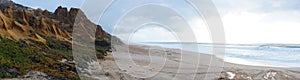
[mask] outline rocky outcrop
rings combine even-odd
[[[0,3],[1,4],[3,4],[11,2],[11,0],[1,0]]]
[[[48,42],[43,38],[50,37],[55,37],[56,39],[63,40],[69,42],[71,42],[72,38],[72,34],[73,28],[74,25],[78,26],[82,28],[83,32],[87,32],[90,34],[87,34],[85,38],[90,39],[99,39],[104,40],[109,43],[110,39],[109,39],[111,35],[107,34],[100,26],[93,23],[89,20],[88,19],[81,10],[76,8],[71,8],[68,12],[68,9],[64,7],[60,6],[56,9],[54,13],[47,11],[48,10],[36,9],[36,10],[21,6],[22,5],[17,5],[10,1],[2,1],[3,3],[6,2],[10,4],[2,4],[3,9],[0,12],[0,25],[1,29],[0,35],[9,38],[16,40],[32,39],[33,40],[39,41],[44,43]],[[96,33],[96,37],[90,36],[95,33]],[[75,22],[74,24],[75,20],[76,18],[76,24]],[[95,31],[97,32],[92,32]]]
[[[95,24],[90,21],[80,9],[74,8],[68,9],[64,7],[58,7],[54,12],[50,12],[46,10],[29,8],[15,3],[9,0],[0,0],[0,41],[2,41],[0,44],[0,78],[15,78],[20,76],[24,76],[27,72],[27,76],[20,78],[23,79],[47,79],[51,78],[56,79],[78,79],[78,75],[76,73],[76,69],[74,63],[69,63],[58,61],[65,58],[68,61],[73,61],[72,50],[72,41],[79,45],[80,43],[73,40],[72,36],[83,36],[80,38],[96,42],[96,52],[98,58],[103,58],[106,50],[110,50],[111,46],[110,42],[112,37],[102,29],[100,25]],[[73,33],[74,26],[79,27],[79,32],[85,32],[86,34],[77,33]],[[30,72],[32,71],[39,71],[37,72]]]

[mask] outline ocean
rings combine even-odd
[[[221,44],[216,44],[196,43],[192,43],[162,42],[144,42],[142,43],[138,43],[138,44],[154,46],[158,46],[168,48],[182,49],[183,50],[197,52],[207,54],[215,54],[217,53],[213,53],[213,48],[217,48],[226,50],[224,52],[220,52],[217,54],[221,54],[225,55],[224,57],[224,61],[232,63],[247,65],[259,66],[280,67],[300,67],[300,45],[292,44],[250,44],[252,45],[228,44],[225,45]]]

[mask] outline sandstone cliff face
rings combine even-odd
[[[101,27],[101,26],[95,24],[88,20],[88,19],[81,10],[76,8],[71,8],[68,12],[68,9],[64,7],[59,6],[55,11],[54,13],[50,12],[46,10],[37,9],[37,10],[26,7],[19,5],[14,4],[13,2],[7,1],[1,1],[1,2],[6,4],[2,4],[0,14],[0,35],[9,38],[16,40],[23,40],[30,39],[38,41],[45,43],[47,43],[47,41],[43,38],[49,37],[53,37],[56,39],[65,41],[71,43],[72,39],[72,33],[74,24],[75,25],[81,27],[83,32],[86,32],[90,34],[84,35],[85,38],[90,39],[101,39],[105,40],[109,42],[110,35],[105,32]],[[90,35],[92,35],[93,34],[96,33],[96,37]],[[74,23],[76,18],[76,23]],[[78,35],[82,35],[80,34],[75,34]],[[96,32],[92,32],[95,31],[96,29]]]
[[[54,12],[50,12],[46,10],[38,9],[34,9],[17,4],[9,0],[0,0],[0,78],[14,78],[22,76],[33,71],[38,71],[47,74],[47,78],[56,80],[79,79],[73,60],[72,49],[72,42],[76,43],[73,38],[73,36],[81,36],[82,39],[90,41],[95,41],[96,53],[97,57],[102,59],[104,57],[106,50],[111,50],[111,43],[110,45],[111,36],[103,30],[100,26],[93,23],[88,19],[80,9],[74,8],[69,9],[59,6]],[[78,30],[84,34],[73,32],[74,26],[79,27]]]

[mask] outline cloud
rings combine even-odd
[[[146,5],[141,7],[136,8],[128,13],[124,16],[122,18],[118,24],[116,26],[114,30],[115,30],[113,34],[116,35],[122,35],[121,39],[125,40],[125,42],[129,39],[125,37],[131,36],[130,35],[130,33],[134,32],[134,30],[142,25],[152,23],[157,24],[161,24],[165,26],[163,27],[166,27],[175,33],[182,42],[196,42],[195,33],[194,35],[193,30],[188,23],[189,20],[187,20],[182,16],[175,11],[169,8],[163,6],[155,5]],[[158,39],[162,39],[160,40],[165,41],[165,39],[163,39],[168,37],[161,37]],[[163,32],[159,34],[156,35],[159,36],[164,34],[164,32]],[[142,34],[147,34],[146,30],[145,33],[139,33]],[[150,38],[149,36],[149,40],[153,40]],[[147,28],[150,29],[151,31],[151,28]]]
[[[188,22],[193,30],[193,33],[197,36],[195,36],[197,40],[198,43],[212,43],[211,37],[209,29],[209,27],[208,27],[203,19],[199,17],[197,18],[196,16],[195,18],[188,20]]]
[[[294,44],[298,44],[300,39],[296,36],[300,34],[299,30],[300,28],[300,15],[299,1],[293,0],[216,0],[214,1],[222,17],[222,20],[224,24],[225,31],[227,43],[241,44],[264,43],[279,43]]]
[[[166,30],[168,29],[163,28],[163,26],[159,25],[155,25],[151,24],[153,25],[149,24],[151,25],[144,25],[143,28],[140,29],[132,35],[130,41],[133,42],[178,42],[178,40],[176,34],[175,35],[173,31]]]
[[[135,34],[135,39],[141,41],[152,42],[150,41],[159,42],[176,42],[180,41],[185,42],[190,42],[207,43],[211,43],[211,39],[208,27],[207,26],[204,21],[200,18],[195,18],[185,21],[188,23],[184,23],[178,16],[174,16],[172,17],[171,17],[163,19],[161,20],[173,20],[173,21],[166,23],[160,23],[163,24],[172,24],[173,26],[174,27],[166,26],[153,26],[149,25],[143,26],[140,27],[145,27],[147,28],[142,28],[137,32]],[[130,32],[132,32],[127,30],[133,30],[128,27],[133,27],[131,26],[124,26],[130,24],[130,22],[134,22],[134,24],[139,23],[138,21],[143,19],[139,18],[139,16],[132,16],[128,18],[127,17],[124,23],[120,25],[119,29],[116,29],[115,35],[118,35],[121,39],[125,39],[126,41],[126,36],[130,36]],[[186,39],[178,40],[179,36],[185,36]],[[149,37],[146,36],[152,36],[156,35],[156,37],[155,38]],[[187,40],[189,39],[193,39],[190,37],[192,37],[196,40]],[[171,30],[167,30],[163,28],[168,28]],[[169,37],[167,36],[168,34],[169,36]],[[173,37],[175,36],[176,38]]]
[[[291,43],[295,44],[300,43],[300,38],[296,37],[300,34],[300,32],[296,30],[300,30],[300,1],[296,0],[213,0],[222,18],[225,30],[226,39],[227,43],[245,44],[258,43]],[[197,42],[207,43],[211,43],[209,31],[206,25],[204,20],[197,14],[191,6],[181,1],[176,2],[172,0],[161,0],[145,1],[135,0],[138,2],[133,3],[129,0],[122,0],[115,3],[107,10],[105,15],[101,18],[100,23],[107,32],[112,33],[116,26],[114,26],[119,20],[119,18],[124,17],[127,11],[132,9],[132,7],[136,6],[140,3],[145,3],[152,2],[156,4],[160,4],[160,6],[144,7],[137,10],[133,9],[133,12],[130,12],[131,16],[127,16],[127,18],[122,22],[120,22],[118,34],[127,34],[121,32],[125,32],[132,27],[137,26],[131,24],[141,23],[155,19],[160,21],[160,23],[167,25],[173,29],[173,32],[180,33],[181,36],[188,35],[184,41],[189,41],[196,37]],[[80,7],[84,0],[56,0],[52,1],[26,0],[13,0],[16,2],[27,6],[31,6],[35,7],[38,6],[48,10],[53,11],[59,5]],[[89,18],[93,20],[93,22],[97,22],[99,14],[94,11],[95,7],[88,7],[84,9]],[[108,3],[99,3],[99,1],[90,4],[95,5],[104,5]],[[191,33],[196,35],[192,37]],[[167,31],[163,31],[162,34]],[[150,30],[150,28],[146,28]]]
[[[288,43],[293,44],[300,43],[300,38],[296,37],[300,34],[297,30],[300,30],[297,26],[299,26],[300,17],[299,10],[295,4],[299,4],[296,2],[292,2],[292,0],[288,1],[278,1],[256,0],[250,0],[238,1],[234,0],[230,1],[219,0],[215,2],[217,7],[222,17],[223,24],[225,29],[226,41],[227,43],[240,44],[265,43]],[[198,14],[193,13],[192,9],[185,7],[184,10],[176,9],[180,11],[185,11],[186,13],[179,14],[184,17],[188,25],[184,25],[180,20],[178,16],[174,16],[170,17],[171,13],[167,15],[162,15],[165,12],[169,11],[164,9],[159,8],[151,10],[146,9],[150,7],[147,7],[135,13],[140,13],[139,15],[135,15],[129,18],[128,17],[128,22],[123,22],[127,25],[130,20],[148,20],[146,19],[141,19],[141,17],[157,15],[161,15],[159,17],[164,24],[168,24],[177,25],[174,31],[175,32],[185,35],[187,35],[191,33],[195,34],[197,42],[204,43],[211,43],[211,39],[207,25],[205,23],[204,19],[196,15]],[[184,31],[189,26],[193,31]],[[124,26],[123,26],[124,29],[129,28]]]
[[[241,12],[245,11],[249,12],[266,13],[276,11],[278,10],[283,11],[295,10],[299,10],[300,8],[298,5],[300,5],[300,2],[297,0],[213,0],[216,5],[219,9],[221,13],[225,13],[235,11],[241,11]]]

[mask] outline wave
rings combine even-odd
[[[275,67],[281,66],[282,67],[300,67],[300,65],[296,65],[300,63],[300,45],[296,44],[251,44],[247,45],[243,44],[218,44],[198,43],[190,43],[184,42],[186,43],[168,42],[153,42],[149,43],[143,43],[141,44],[149,45],[162,46],[160,47],[172,48],[183,49],[189,51],[197,52],[202,53],[209,54],[213,54],[213,48],[221,48],[225,49],[225,52],[220,53],[226,55],[225,58],[231,58],[238,59],[261,64],[261,66],[266,66],[264,65]],[[254,65],[258,66],[259,65],[249,63],[245,63],[245,65]],[[231,61],[231,63],[237,63],[236,59]],[[199,47],[195,49],[195,45]],[[184,48],[183,47],[185,44]],[[186,46],[189,45],[191,46]],[[243,63],[238,63],[241,64]]]

